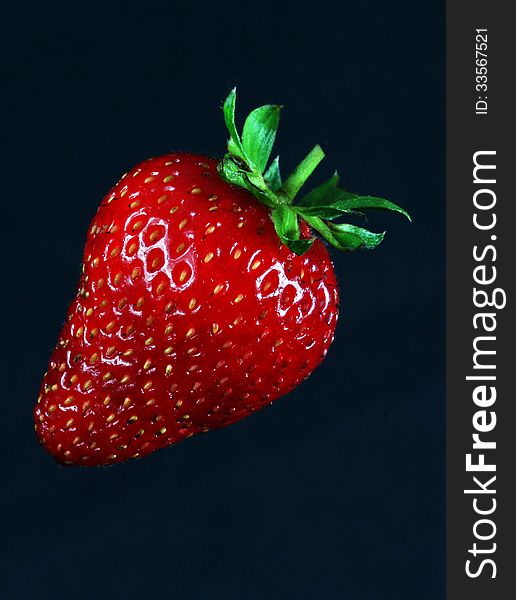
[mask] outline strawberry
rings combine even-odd
[[[62,464],[103,465],[143,456],[193,435],[236,422],[292,390],[318,366],[332,342],[338,314],[338,293],[334,270],[325,245],[311,233],[316,230],[331,244],[343,250],[375,247],[384,236],[352,225],[332,223],[335,218],[367,208],[382,208],[407,213],[385,199],[361,196],[340,190],[336,175],[294,204],[294,197],[324,155],[318,145],[282,184],[277,158],[266,170],[279,119],[279,106],[267,105],[254,110],[246,120],[241,138],[237,131],[234,118],[236,90],[232,91],[223,106],[229,133],[228,152],[220,162],[196,154],[174,153],[144,161],[123,176],[102,201],[88,232],[78,289],[43,381],[35,409],[35,428],[41,444]]]

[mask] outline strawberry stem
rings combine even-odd
[[[228,183],[246,189],[260,201],[271,209],[271,217],[279,237],[295,254],[304,254],[311,246],[315,238],[301,239],[299,219],[303,219],[329,243],[340,250],[349,251],[361,248],[373,249],[383,240],[384,233],[374,233],[360,227],[345,223],[333,223],[334,220],[345,215],[363,216],[362,210],[377,209],[397,212],[412,220],[405,210],[386,199],[372,196],[364,196],[346,191],[339,187],[339,178],[336,172],[329,180],[311,191],[294,204],[294,200],[302,187],[325,156],[321,147],[317,144],[282,184],[278,157],[267,167],[278,127],[281,107],[277,105],[264,105],[252,111],[245,120],[242,137],[238,131],[235,120],[236,87],[229,94],[223,105],[224,117],[229,134],[227,152],[218,165],[219,175]]]

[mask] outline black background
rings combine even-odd
[[[444,17],[442,1],[346,1],[309,4],[278,2],[268,5],[159,2],[11,3],[3,13],[4,49],[2,219],[4,297],[3,338],[6,351],[2,381],[0,598],[173,598],[184,599],[435,599],[443,596],[444,566],[443,440],[444,118]],[[375,252],[334,256],[342,292],[342,311],[336,339],[325,362],[306,383],[273,406],[232,427],[192,439],[142,460],[102,469],[59,468],[36,443],[32,429],[32,405],[77,279],[86,228],[102,196],[124,171],[143,158],[179,148],[220,156],[226,137],[220,109],[221,102],[234,83],[239,88],[238,114],[267,101],[285,104],[278,144],[284,169],[292,168],[316,141],[322,144],[328,156],[314,181],[320,182],[338,167],[346,188],[387,197],[407,208],[414,216],[413,226],[395,216],[372,215],[371,227],[389,229],[385,242]]]

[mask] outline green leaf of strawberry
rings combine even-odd
[[[226,125],[230,135],[228,142],[228,149],[232,156],[236,157],[244,161],[248,161],[241,141],[241,140],[236,127],[235,120],[236,88],[233,88],[226,99],[223,105],[223,112]]]
[[[358,211],[369,209],[378,210],[388,210],[402,214],[411,221],[409,214],[402,208],[390,201],[383,198],[368,196],[362,196],[342,189],[338,186],[339,182],[339,177],[336,172],[328,181],[317,187],[300,199],[297,205],[300,213],[311,216],[319,216],[325,219],[331,219],[348,214],[362,214]]]
[[[317,217],[306,217],[306,221],[328,241],[331,245],[340,250],[347,251],[355,250],[360,248],[373,249],[383,240],[384,233],[375,233],[371,232],[366,229],[348,224],[338,224],[328,223],[316,216]]]
[[[302,255],[311,247],[314,241],[313,237],[301,239],[301,233],[297,215],[295,211],[291,206],[285,205],[280,205],[273,209],[271,216],[276,230],[282,242],[297,254]]]
[[[274,192],[275,192],[281,187],[282,183],[279,164],[279,156],[277,156],[264,174],[264,180],[267,186]]]
[[[252,111],[247,118],[243,127],[242,144],[247,158],[256,168],[262,174],[268,162],[276,136],[276,132],[279,124],[280,110],[280,106],[274,105],[265,105]]]

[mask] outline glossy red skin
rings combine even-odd
[[[304,256],[297,256],[280,243],[266,208],[247,192],[224,182],[217,174],[215,161],[203,156],[179,153],[151,159],[136,166],[106,195],[89,229],[78,289],[43,381],[35,412],[35,428],[41,443],[57,460],[65,464],[100,465],[141,457],[199,432],[232,424],[290,391],[306,378],[323,359],[333,338],[337,317],[338,292],[333,268],[325,246],[318,240]]]

